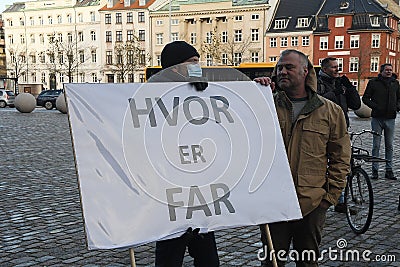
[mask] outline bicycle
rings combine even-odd
[[[367,150],[357,146],[355,146],[355,141],[359,140],[362,146],[362,141],[361,136],[367,133],[378,135],[376,132],[369,130],[363,130],[360,132],[354,132],[350,133],[351,147],[351,169],[350,173],[347,177],[347,182],[345,190],[345,197],[344,202],[346,206],[346,217],[352,231],[357,234],[363,234],[368,230],[372,220],[374,202],[373,197],[373,188],[369,177],[366,171],[361,166],[366,162],[386,162],[386,160],[378,157],[371,156]]]

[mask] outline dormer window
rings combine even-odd
[[[379,27],[380,25],[379,20],[379,16],[370,16],[371,25],[374,27]]]
[[[276,21],[275,19],[275,24],[274,29],[285,29],[287,26],[289,20],[287,19],[277,19]]]
[[[295,27],[300,28],[308,27],[309,25],[309,18],[298,18],[297,21],[297,26]]]

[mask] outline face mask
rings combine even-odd
[[[202,77],[202,70],[200,65],[198,64],[188,64],[187,66],[188,76],[191,77]]]

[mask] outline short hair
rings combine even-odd
[[[328,66],[331,61],[336,61],[337,59],[333,57],[326,57],[328,58],[324,58],[321,62],[321,67],[324,68],[328,67]]]
[[[281,52],[280,58],[281,57],[282,57],[292,53],[299,55],[301,62],[300,62],[304,67],[308,69],[309,68],[308,63],[309,62],[308,58],[305,54],[300,51],[292,49],[288,49]]]
[[[381,65],[380,68],[380,72],[381,74],[384,70],[386,66],[391,66],[392,68],[392,64],[388,63],[385,63]]]

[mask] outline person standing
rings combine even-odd
[[[317,90],[318,94],[330,100],[335,103],[341,107],[345,116],[346,120],[347,127],[349,127],[350,123],[348,115],[348,108],[355,110],[359,109],[361,106],[361,102],[360,97],[355,87],[354,87],[346,76],[340,76],[338,63],[336,58],[328,57],[323,59],[321,63],[321,69],[319,73],[318,82],[318,88]],[[339,203],[335,206],[334,211],[342,213],[346,213],[347,208],[344,202],[344,192],[342,192],[339,198]]]
[[[400,111],[400,86],[393,73],[393,68],[391,64],[387,63],[380,66],[380,74],[375,78],[371,79],[368,83],[362,99],[365,104],[372,109],[371,116],[371,129],[380,135],[373,135],[372,156],[379,157],[379,153],[381,141],[381,134],[384,133],[385,145],[385,159],[387,160],[385,168],[385,178],[392,180],[397,180],[393,172],[393,145],[395,125],[395,119],[398,111]],[[372,179],[378,179],[378,174],[379,166],[378,162],[372,162]]]
[[[194,266],[199,267],[219,267],[219,261],[214,233],[215,232],[199,233],[199,229],[188,228],[182,236],[166,240],[156,241],[155,262],[155,267],[177,267],[182,266],[185,252],[187,247],[190,256],[194,258]],[[166,45],[163,49],[161,55],[161,63],[164,73],[158,73],[154,77],[150,78],[149,82],[190,82],[199,91],[205,90],[208,84],[202,79],[202,70],[199,64],[199,53],[193,46],[183,41],[175,41]]]
[[[346,184],[346,177],[350,170],[350,163],[351,147],[344,114],[339,106],[317,94],[317,77],[313,67],[304,54],[296,50],[284,50],[274,70],[272,80],[276,81],[270,85],[275,88],[274,99],[276,109],[294,183],[303,217],[299,220],[286,222],[278,222],[269,224],[274,249],[277,253],[279,266],[285,266],[285,260],[281,258],[283,250],[287,255],[291,243],[299,256],[296,260],[296,266],[318,266],[319,249],[327,208],[337,203],[339,196]],[[265,225],[260,225],[261,239],[266,248],[266,240]],[[269,84],[271,80],[265,76],[254,80],[262,84]],[[267,258],[262,266],[272,266],[271,259],[266,251]]]

